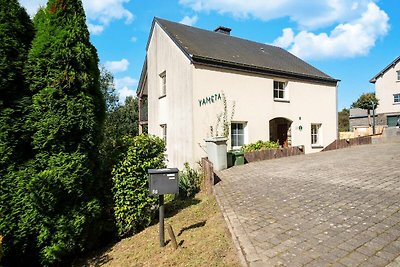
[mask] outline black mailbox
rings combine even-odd
[[[149,187],[150,195],[179,194],[178,168],[166,168],[164,169],[149,169],[148,172],[150,174],[149,181]]]

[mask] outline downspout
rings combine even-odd
[[[338,93],[339,81],[337,81],[336,86],[336,90],[335,88],[336,94],[336,130],[337,136],[336,141],[337,139],[336,144],[336,149],[338,149],[339,139],[340,141],[340,136],[338,124]]]

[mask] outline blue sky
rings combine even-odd
[[[146,45],[153,18],[158,17],[204,29],[212,30],[221,25],[232,29],[231,35],[249,40],[281,46],[331,76],[341,80],[339,87],[339,109],[350,106],[363,92],[373,92],[374,86],[368,82],[372,77],[400,55],[399,48],[400,26],[400,0],[309,0],[305,1],[295,0],[270,1],[260,0],[155,0],[149,1],[127,0],[83,0],[92,41],[97,48],[101,64],[106,66],[114,75],[117,89],[121,100],[135,93],[146,51]],[[45,5],[46,0],[19,0],[32,16],[40,5]]]

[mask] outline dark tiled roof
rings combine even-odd
[[[278,47],[255,42],[212,31],[203,30],[198,28],[188,26],[158,18],[155,18],[154,22],[158,23],[183,52],[195,63],[211,65],[229,68],[268,74],[278,76],[286,76],[310,79],[323,82],[334,83],[338,81],[283,49]]]
[[[397,64],[400,60],[400,56],[399,56],[381,71],[370,80],[370,83],[375,83],[379,77],[383,75],[386,71]]]

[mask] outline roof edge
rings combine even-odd
[[[242,64],[236,64],[231,62],[219,60],[212,59],[210,58],[193,55],[192,58],[194,64],[206,65],[214,67],[222,67],[226,69],[241,71],[249,72],[259,74],[269,74],[273,76],[284,76],[301,79],[306,80],[312,80],[317,82],[321,82],[331,84],[337,84],[340,80],[332,78],[328,78],[296,73],[278,70],[273,69],[259,68],[254,66]]]
[[[371,78],[369,82],[374,84],[380,76],[381,76],[389,69],[395,65],[400,61],[400,56],[399,56],[394,60],[382,70],[372,78]]]

